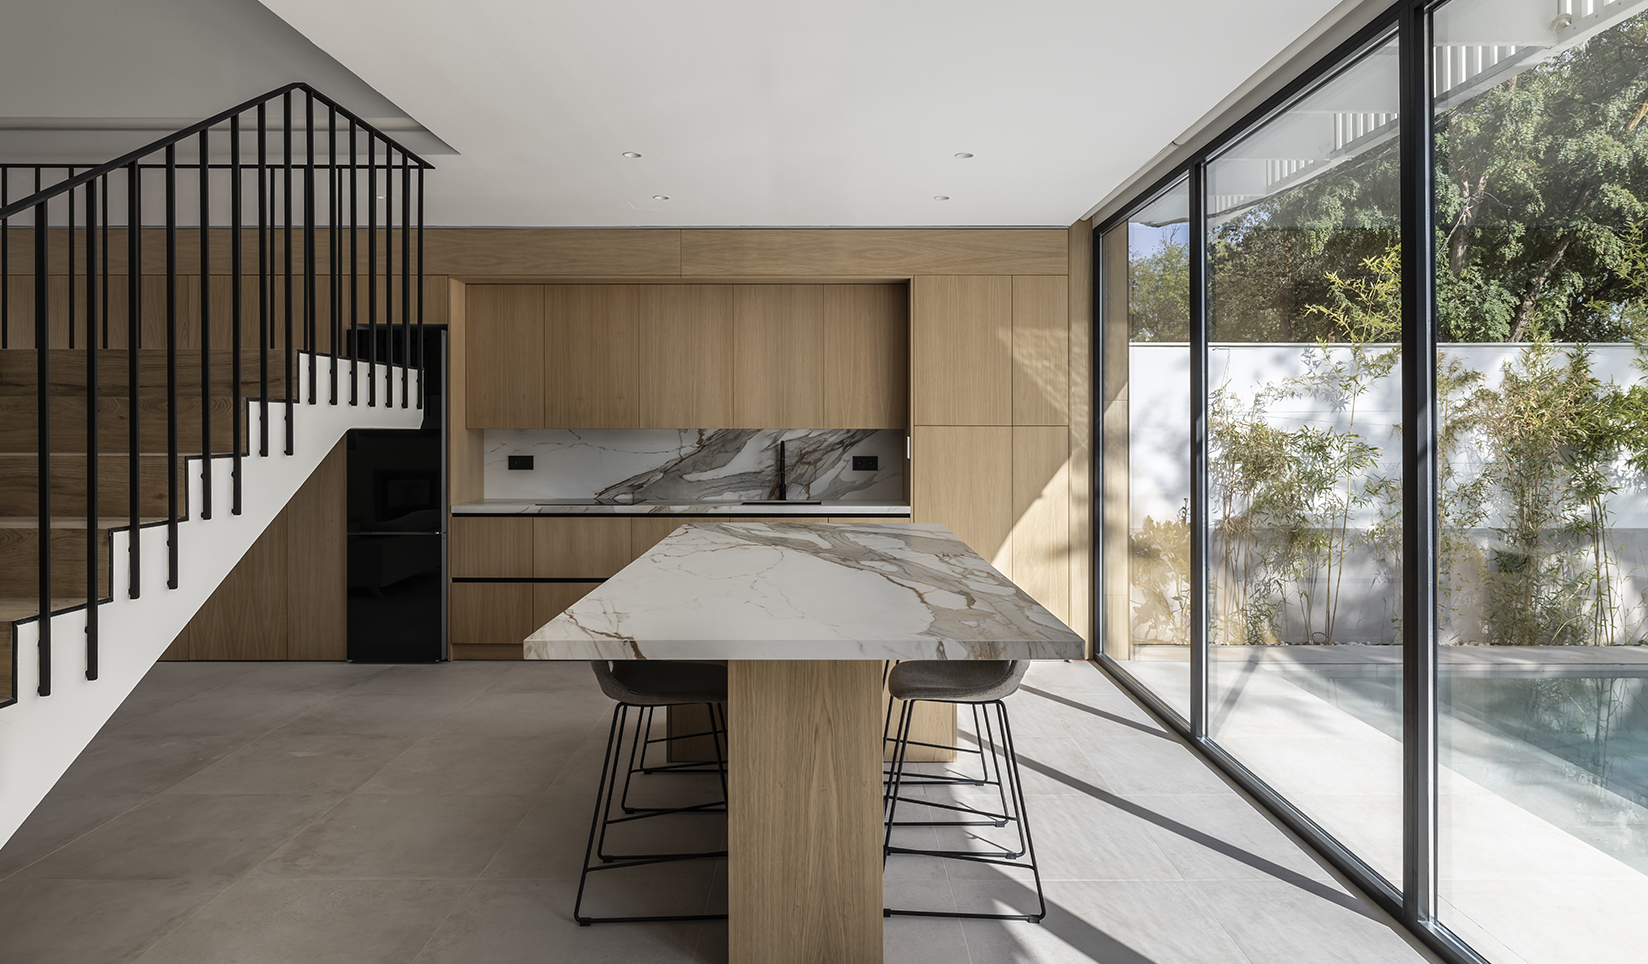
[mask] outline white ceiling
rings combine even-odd
[[[428,182],[427,220],[436,225],[607,226],[742,225],[1067,225],[1084,214],[1335,8],[1335,0],[1083,0],[1027,0],[1012,4],[974,0],[838,0],[829,4],[739,0],[133,0],[8,0],[0,11],[0,160],[101,160],[287,81],[304,79],[382,125],[437,165]]]
[[[758,0],[261,0],[264,4],[459,153],[438,158],[427,188],[430,224],[575,226],[676,225],[1068,225],[1082,215],[1335,7],[1333,0],[1020,1],[778,3]]]

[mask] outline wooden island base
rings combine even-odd
[[[729,864],[729,959],[732,964],[865,964],[882,961],[881,662],[872,660],[731,660],[728,665]]]

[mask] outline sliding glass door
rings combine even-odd
[[[1105,661],[1227,770],[1445,957],[1461,962],[1639,961],[1648,939],[1648,645],[1648,0],[1453,0],[1399,4],[1249,119],[1226,131],[1099,229],[1101,653]]]

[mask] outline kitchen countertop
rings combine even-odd
[[[565,500],[516,500],[485,499],[451,506],[453,515],[716,515],[744,516],[767,515],[796,516],[886,516],[909,517],[909,504],[857,501],[825,501],[811,504],[799,502],[746,504],[732,501],[652,502],[629,504],[597,504],[587,501]]]
[[[733,660],[1080,659],[1085,653],[1082,639],[943,526],[930,524],[806,524],[764,521],[741,523],[702,522],[684,526],[524,640],[526,659],[729,659]]]

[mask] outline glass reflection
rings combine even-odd
[[[1187,183],[1181,180],[1101,239],[1106,316],[1118,321],[1103,328],[1117,342],[1105,351],[1105,485],[1107,512],[1125,512],[1125,517],[1107,518],[1107,574],[1118,582],[1106,595],[1106,652],[1186,719],[1191,714],[1189,665],[1191,577],[1188,513],[1190,493],[1189,196]]]
[[[1375,45],[1308,95],[1225,149],[1208,166],[1209,356],[1209,735],[1389,880],[1401,880],[1400,545],[1401,530],[1398,47],[1393,39]]]

